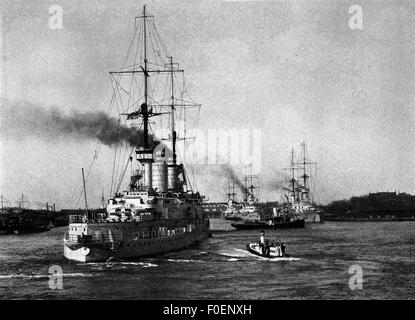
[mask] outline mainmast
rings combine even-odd
[[[304,140],[301,144],[301,145],[303,149],[303,153],[302,164],[301,162],[303,169],[303,175],[300,177],[303,178],[303,185],[306,190],[307,188],[307,179],[310,177],[307,174],[306,169],[306,165],[308,164],[306,160],[306,144]]]
[[[294,150],[292,147],[291,156],[291,164],[290,166],[292,175],[291,180],[291,195],[292,203],[294,203],[295,199],[295,181],[296,183],[295,175],[295,171],[294,154]]]
[[[245,188],[244,186],[245,192],[245,197],[244,201],[249,203],[250,202],[257,201],[257,196],[255,200],[254,189],[258,188],[258,186],[254,186],[254,179],[258,180],[257,179],[257,176],[253,175],[252,172],[252,166],[250,166],[250,174],[247,174],[245,166],[245,174],[244,178]],[[248,183],[249,180],[249,185]]]
[[[171,125],[172,143],[173,161],[173,165],[176,165],[176,140],[177,136],[175,129],[175,119],[174,90],[174,80],[173,61],[173,57],[170,57],[170,61],[171,81]]]
[[[317,165],[317,163],[315,162],[310,162],[307,155],[307,153],[306,144],[304,140],[301,144],[302,150],[302,154],[301,161],[298,163],[301,165],[302,173],[301,177],[303,181],[302,200],[305,197],[309,198],[309,191],[310,189],[307,180],[310,178],[311,172],[309,176],[307,173],[307,166],[313,165]]]
[[[148,135],[148,76],[149,76],[147,68],[147,62],[148,64],[147,57],[147,28],[146,18],[147,20],[146,11],[146,5],[144,5],[143,8],[143,26],[144,34],[143,38],[144,54],[144,66],[143,70],[144,78],[144,104],[141,105],[143,121],[144,139],[144,147],[146,150],[149,146]]]
[[[235,185],[233,180],[229,177],[228,184],[228,191],[227,195],[228,197],[228,201],[233,200],[234,202],[236,194],[235,191]]]

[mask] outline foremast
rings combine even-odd
[[[258,183],[258,177],[257,176],[252,174],[252,166],[250,167],[250,171],[248,175],[246,165],[245,167],[245,173],[243,178],[244,182],[244,193],[245,191],[244,198],[244,202],[249,204],[250,205],[251,205],[258,202],[258,198],[255,194],[254,190],[259,188],[257,181]]]
[[[301,195],[301,200],[306,201],[312,201],[311,197],[310,196],[310,187],[311,187],[308,183],[308,181],[311,177],[311,168],[312,166],[316,166],[318,164],[315,162],[311,162],[308,158],[307,147],[305,142],[304,140],[301,144],[302,150],[302,155],[299,164],[301,168],[302,173],[301,177],[304,184],[299,186]]]

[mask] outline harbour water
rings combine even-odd
[[[62,237],[67,228],[57,228],[45,233],[14,236],[1,236],[0,255],[0,299],[7,299],[413,299],[415,295],[415,222],[369,222],[361,223],[327,222],[323,224],[308,224],[305,229],[272,230],[266,233],[271,240],[285,241],[288,253],[293,256],[282,261],[269,260],[249,254],[245,249],[245,242],[258,240],[259,231],[237,231],[215,232],[212,237],[189,249],[159,256],[131,261],[121,261],[85,264],[68,261],[63,256]],[[363,288],[351,290],[349,286],[349,268],[353,265],[359,265],[363,271]],[[49,286],[49,267],[61,266],[63,272],[62,289],[52,290]]]

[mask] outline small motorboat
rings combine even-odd
[[[247,250],[251,253],[262,257],[269,258],[280,258],[289,257],[289,255],[285,254],[282,257],[280,250],[278,250],[277,246],[269,246],[269,254],[264,254],[262,249],[259,243],[247,243],[246,246]]]

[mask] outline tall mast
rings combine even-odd
[[[316,166],[318,164],[315,162],[311,162],[308,158],[306,146],[306,144],[304,140],[301,144],[302,150],[302,159],[297,163],[302,166],[301,167],[302,171],[302,175],[301,178],[303,179],[302,198],[306,196],[309,200],[310,194],[310,187],[307,181],[307,180],[311,178],[312,173],[311,172],[311,168],[312,165]]]
[[[127,120],[131,120],[142,118],[142,125],[143,139],[136,151],[137,159],[143,167],[144,187],[152,189],[152,164],[154,161],[153,155],[154,147],[151,143],[151,136],[149,132],[150,118],[162,115],[167,113],[161,111],[153,112],[153,105],[159,108],[168,107],[171,118],[171,134],[173,159],[168,165],[168,180],[170,185],[167,189],[175,190],[179,173],[183,175],[183,183],[185,186],[184,170],[181,165],[177,166],[177,134],[175,126],[175,111],[177,107],[198,106],[197,104],[182,100],[179,102],[175,96],[175,73],[178,72],[184,73],[184,70],[180,70],[173,61],[173,59],[167,52],[165,47],[159,38],[157,34],[153,34],[154,25],[152,18],[154,17],[147,12],[147,7],[144,5],[140,16],[134,18],[144,20],[136,24],[135,28],[140,30],[140,65],[136,64],[136,54],[132,63],[127,64],[122,68],[118,70],[109,72],[112,75],[132,75],[137,74],[144,75],[142,81],[138,86],[143,95],[140,99],[142,102],[139,108],[135,108],[133,112],[122,114],[127,116]],[[166,75],[171,82],[171,100],[166,105],[160,101],[153,101],[151,94],[153,88],[149,78],[151,73]],[[161,49],[166,54],[167,60],[164,68],[160,68],[159,61],[152,61],[152,49],[161,57]],[[117,84],[129,97],[129,103],[131,100],[130,94],[123,89],[117,77],[113,79]],[[161,48],[157,51],[154,45]],[[154,91],[157,95],[158,92],[155,87]]]
[[[233,200],[235,200],[235,195],[236,197],[235,190],[235,185],[233,180],[229,176],[228,183],[228,191],[227,195],[228,197],[228,201]]]
[[[144,83],[144,99],[146,106],[148,102],[148,82],[147,78],[148,74],[147,69],[147,40],[146,21],[146,17],[147,19],[146,12],[146,5],[144,5],[143,8],[143,27],[144,35],[143,39],[144,43]]]
[[[19,200],[17,201],[19,205],[19,208],[24,208],[24,204],[29,202],[26,200],[24,200],[24,196],[22,193],[21,198],[20,202]]]
[[[295,176],[294,159],[294,150],[292,147],[291,156],[291,163],[292,179],[291,178],[292,186],[292,191],[294,194],[295,190]]]
[[[102,187],[102,195],[101,199],[102,203],[102,208],[105,209],[105,202],[104,191]]]
[[[292,201],[294,204],[295,198],[295,175],[294,158],[294,150],[292,147],[291,158],[291,166],[292,176],[291,180],[292,186],[291,193],[292,191]]]
[[[148,133],[148,79],[149,73],[148,75],[147,64],[147,40],[146,19],[147,19],[146,12],[146,7],[144,4],[143,9],[143,28],[144,34],[143,38],[144,54],[144,67],[143,71],[144,75],[144,103],[141,107],[141,110],[143,119],[144,147],[145,149],[149,148]]]
[[[233,201],[234,199],[236,202],[235,196],[236,198],[235,188],[235,184],[233,180],[232,181],[232,189]]]
[[[245,164],[244,171],[244,202],[247,202],[248,198],[249,189],[248,188],[248,182],[247,169]]]
[[[175,116],[174,95],[174,82],[173,63],[173,59],[171,55],[170,60],[171,81],[171,123],[172,143],[173,161],[173,165],[176,165],[176,141],[175,120]]]
[[[303,169],[303,174],[302,179],[303,177],[304,188],[307,189],[307,179],[308,177],[306,173],[306,166],[307,162],[306,161],[306,144],[304,140],[301,144],[301,145],[303,148],[303,163],[302,161]]]

